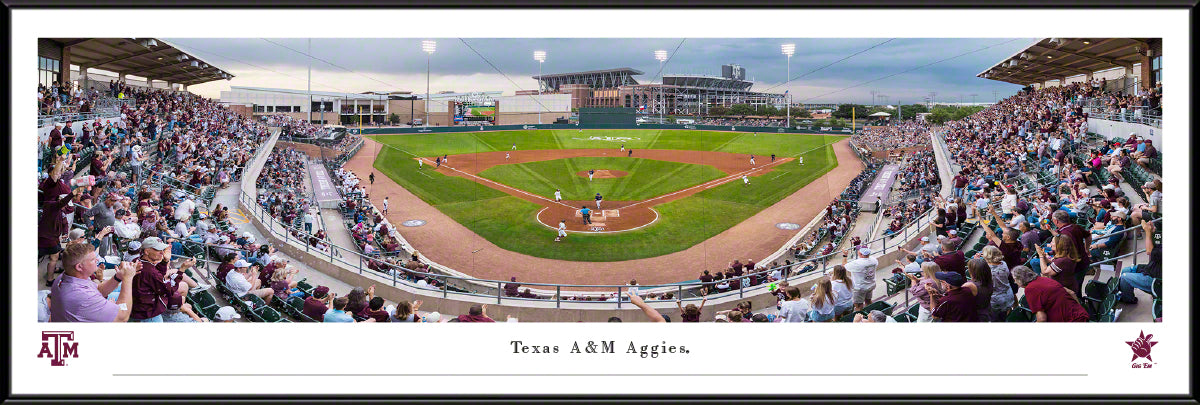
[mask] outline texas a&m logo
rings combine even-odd
[[[1124,343],[1128,344],[1133,352],[1133,356],[1131,359],[1131,368],[1151,368],[1154,364],[1151,355],[1151,348],[1159,342],[1154,341],[1150,341],[1154,334],[1146,335],[1140,330],[1138,339]],[[1140,363],[1136,362],[1140,358],[1144,358],[1149,361]]]
[[[78,343],[73,341],[74,331],[42,331],[42,345],[37,357],[40,358],[51,357],[51,366],[66,366],[65,358],[69,357],[78,358]]]

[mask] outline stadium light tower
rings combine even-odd
[[[430,64],[431,56],[436,50],[436,41],[430,40],[426,40],[422,42],[422,50],[427,53],[427,89],[425,101],[425,117],[424,126],[428,127],[429,125],[430,89],[429,91],[430,75]]]
[[[785,83],[785,88],[790,82],[790,59],[793,55],[795,50],[795,43],[788,43],[786,44],[782,44],[781,49],[783,54],[786,55],[787,63],[787,75]],[[787,103],[787,117],[786,124],[789,128],[791,126],[790,115],[790,107],[791,103],[790,98],[791,96],[789,91],[786,88],[784,92],[788,94],[788,99],[784,101]]]
[[[668,53],[664,50],[658,50],[654,52],[655,57],[660,63],[660,68],[659,75],[660,73],[659,100],[658,98],[660,113],[660,124],[664,124],[663,111],[665,108],[665,92],[663,87],[665,83],[662,79],[662,68],[663,64],[668,58]]]
[[[534,59],[539,63],[538,93],[539,97],[542,93],[541,79],[542,71],[542,64],[544,63],[546,56],[546,51],[534,51],[533,55]],[[539,120],[539,124],[542,124],[542,119],[541,108],[539,108],[538,118]],[[539,105],[540,103],[540,96],[539,98]]]

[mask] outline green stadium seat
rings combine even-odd
[[[282,318],[281,314],[273,308],[269,307],[261,307],[256,310],[257,314],[262,320],[264,322],[280,322]]]
[[[1155,299],[1153,304],[1152,311],[1152,315],[1155,320],[1162,319],[1162,299]]]
[[[1157,299],[1161,299],[1162,289],[1162,278],[1155,278],[1152,282],[1152,295]]]
[[[1032,312],[1024,308],[1016,308],[1008,314],[1006,318],[1006,322],[1033,322],[1037,319]]]
[[[865,314],[870,312],[874,310],[879,310],[887,315],[891,315],[894,309],[894,305],[884,301],[878,301],[866,306],[865,306],[861,312]]]
[[[907,313],[902,313],[893,317],[894,320],[899,323],[909,323],[916,322],[917,318],[914,316]]]

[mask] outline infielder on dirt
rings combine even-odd
[[[566,231],[565,219],[564,219],[560,221],[558,228],[558,234],[556,238],[555,239],[556,242],[560,241],[567,236]]]
[[[755,164],[755,157],[754,155],[750,155],[750,162],[753,167]]]
[[[599,210],[601,205],[601,200],[602,202],[603,198],[600,193],[596,193],[595,198],[594,196],[595,199],[597,210]]]

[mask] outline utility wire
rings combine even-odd
[[[331,66],[354,73],[398,90],[402,87],[379,80],[372,77],[330,62],[321,58],[316,57],[310,54],[300,51],[265,38],[259,38],[265,41],[276,45],[300,54],[325,63]]]
[[[210,51],[198,48],[191,45],[185,46],[195,51],[201,51],[198,53],[206,53],[214,56],[250,66],[255,68],[300,80],[306,80],[306,79],[281,72],[268,68],[260,66],[234,58],[226,56]],[[325,87],[349,93],[349,91],[331,85],[313,81],[314,84],[318,84]]]
[[[970,51],[912,68],[904,71],[895,73],[871,80],[838,90],[813,97],[808,98],[800,101],[801,104],[808,101],[838,93],[867,84],[914,71],[930,66],[947,61],[995,47],[1016,41],[1017,39],[1010,40]]]
[[[786,82],[773,86],[761,91],[765,93],[786,83],[797,80],[808,75],[824,69],[858,55],[866,52],[895,40],[897,38],[892,38],[887,40],[863,50],[850,55],[838,60],[802,74],[796,77],[790,79]]]

